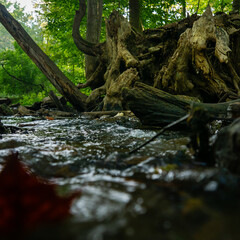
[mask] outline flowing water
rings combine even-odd
[[[37,175],[55,182],[59,186],[59,190],[62,194],[80,190],[83,194],[73,202],[71,210],[72,214],[71,218],[56,226],[49,226],[32,234],[28,239],[69,239],[100,240],[104,239],[119,240],[129,239],[148,240],[162,239],[177,240],[193,239],[200,240],[221,240],[240,239],[240,233],[238,228],[240,208],[239,203],[239,178],[231,174],[226,170],[215,168],[208,168],[201,164],[196,163],[188,147],[189,139],[187,132],[166,132],[156,140],[140,150],[134,155],[129,155],[128,153],[155,135],[157,131],[142,128],[137,120],[124,118],[103,120],[99,119],[93,120],[82,116],[72,119],[48,120],[30,117],[6,117],[2,119],[2,124],[22,128],[15,133],[2,135],[0,142],[0,161],[1,167],[5,156],[16,150],[25,164]]]

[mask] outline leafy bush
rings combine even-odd
[[[33,92],[29,94],[23,95],[19,102],[22,105],[31,105],[36,102],[42,101],[42,99],[46,97],[48,94],[44,91],[37,93]]]

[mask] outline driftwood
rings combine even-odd
[[[132,114],[131,111],[96,111],[92,112],[84,112],[81,114],[95,118],[101,117],[102,116],[107,115],[112,117],[118,115],[116,114],[122,113],[124,115],[130,116]]]
[[[202,108],[206,110],[213,118],[213,119],[224,118],[227,116],[227,110],[230,104],[240,101],[240,100],[236,100],[228,102],[222,103],[203,103],[195,101],[191,98],[184,96],[178,95],[174,95],[170,94],[158,89],[149,86],[140,82],[136,82],[133,88],[127,88],[123,89],[122,97],[123,97],[125,103],[128,107],[140,120],[144,125],[155,126],[163,126],[171,123],[186,115],[190,110],[192,106]]]
[[[18,114],[20,114],[22,116],[37,116],[36,112],[29,109],[25,107],[20,105],[18,109]]]
[[[36,65],[43,73],[60,93],[79,111],[83,111],[85,107],[84,103],[86,96],[80,92],[76,86],[68,79],[56,65],[41,49],[33,40],[19,23],[13,18],[2,4],[0,4],[0,21],[2,24],[13,37],[19,45],[32,60]]]

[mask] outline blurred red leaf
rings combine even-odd
[[[14,232],[31,230],[38,226],[51,223],[62,220],[70,216],[70,209],[72,201],[75,197],[80,195],[80,193],[75,193],[67,197],[59,197],[56,193],[56,185],[47,182],[33,175],[25,165],[20,161],[17,153],[13,153],[6,158],[6,163],[0,175],[0,232],[6,234]]]

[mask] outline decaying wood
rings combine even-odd
[[[200,107],[206,110],[209,114],[213,116],[213,119],[223,118],[227,117],[227,110],[229,105],[234,102],[240,101],[240,100],[236,100],[224,103],[204,103],[198,102],[191,98],[184,96],[178,95],[174,95],[170,94],[158,89],[149,86],[140,82],[136,82],[134,88],[124,88],[122,95],[124,101],[132,112],[137,116],[144,125],[155,126],[164,126],[173,122],[179,119],[184,116],[190,111],[191,107]]]
[[[168,64],[161,70],[159,72],[158,76],[155,80],[155,86],[159,86],[169,92],[177,94],[186,94],[198,96],[202,98],[207,95],[219,100],[223,94],[230,94],[232,91],[240,95],[239,86],[239,76],[232,63],[235,59],[235,55],[230,47],[229,33],[233,32],[237,33],[237,29],[232,26],[231,31],[228,24],[222,24],[224,21],[227,22],[229,18],[226,14],[214,17],[211,12],[210,6],[208,7],[205,13],[198,20],[194,22],[192,28],[187,29],[181,36],[178,42],[178,46],[173,55],[169,60]],[[233,44],[232,48],[236,48]]]
[[[49,80],[59,92],[61,94],[79,111],[83,111],[85,107],[84,103],[86,96],[80,92],[76,86],[69,80],[55,64],[41,49],[33,40],[18,22],[13,18],[2,4],[0,4],[0,21],[7,30],[10,33],[20,46],[32,60],[43,73]]]
[[[177,36],[184,32],[188,26],[191,27],[194,21],[198,17],[194,16],[185,20],[178,24],[176,23],[157,30],[146,30],[142,36],[132,29],[128,21],[117,12],[115,10],[106,21],[107,37],[103,53],[100,57],[101,63],[87,83],[85,84],[77,85],[81,88],[88,86],[99,86],[92,93],[87,100],[88,109],[109,110],[124,110],[125,106],[122,104],[121,93],[122,88],[127,87],[134,84],[135,81],[141,81],[153,85],[154,81],[154,77],[161,61],[171,53],[177,44]],[[161,60],[159,57],[161,53],[165,56]],[[170,42],[166,41],[167,37],[171,38]]]
[[[56,106],[58,110],[63,111],[65,110],[62,104],[58,98],[54,93],[55,92],[51,91],[49,92],[49,96],[52,101]]]
[[[119,76],[115,81],[109,81],[108,89],[107,93],[103,101],[104,107],[103,105],[103,109],[108,110],[114,109],[117,110],[121,110],[127,108],[121,104],[123,103],[122,98],[121,92],[124,87],[132,87],[137,80],[139,80],[138,74],[135,68],[131,68],[125,71],[121,74]]]
[[[131,111],[97,111],[93,112],[84,112],[83,115],[90,116],[94,118],[98,118],[105,115],[110,116],[112,117],[117,115],[119,113],[123,113],[123,114],[128,116],[131,115]]]
[[[18,110],[18,114],[22,115],[23,116],[35,116],[38,114],[36,112],[26,108],[27,107],[21,106],[19,106]]]
[[[91,106],[95,99],[102,98],[102,110],[121,110],[125,108],[122,106],[121,91],[122,87],[131,85],[137,80],[138,76],[136,68],[139,62],[135,57],[131,54],[126,45],[126,39],[130,38],[134,34],[128,21],[124,18],[117,12],[113,12],[109,18],[106,22],[107,28],[107,39],[105,47],[105,56],[102,56],[102,59],[105,59],[105,67],[101,66],[101,68],[96,70],[97,74],[93,74],[94,79],[98,79],[98,81],[102,78],[98,75],[100,74],[102,69],[105,69],[104,76],[103,80],[104,84],[98,88],[94,90],[87,100],[87,105]]]
[[[98,104],[98,110],[114,110],[125,109],[125,103],[122,103],[121,94],[115,95],[116,92],[120,93],[122,88],[127,87],[129,83],[128,76],[125,72],[134,71],[136,76],[131,83],[132,85],[136,81],[142,82],[173,94],[182,94],[197,97],[204,101],[218,102],[230,98],[237,98],[239,94],[240,73],[239,69],[240,63],[240,59],[239,55],[240,51],[240,32],[239,15],[231,15],[221,14],[213,16],[209,7],[201,18],[194,15],[183,20],[155,29],[144,30],[141,36],[133,30],[127,20],[114,11],[106,21],[107,34],[105,50],[101,56],[103,73],[97,69],[95,73],[87,85],[90,86],[94,82],[99,83],[99,79],[102,79],[102,85],[94,91],[87,101],[91,103],[91,110],[94,102]],[[121,87],[114,88],[121,82]],[[102,100],[102,104],[98,103]]]

